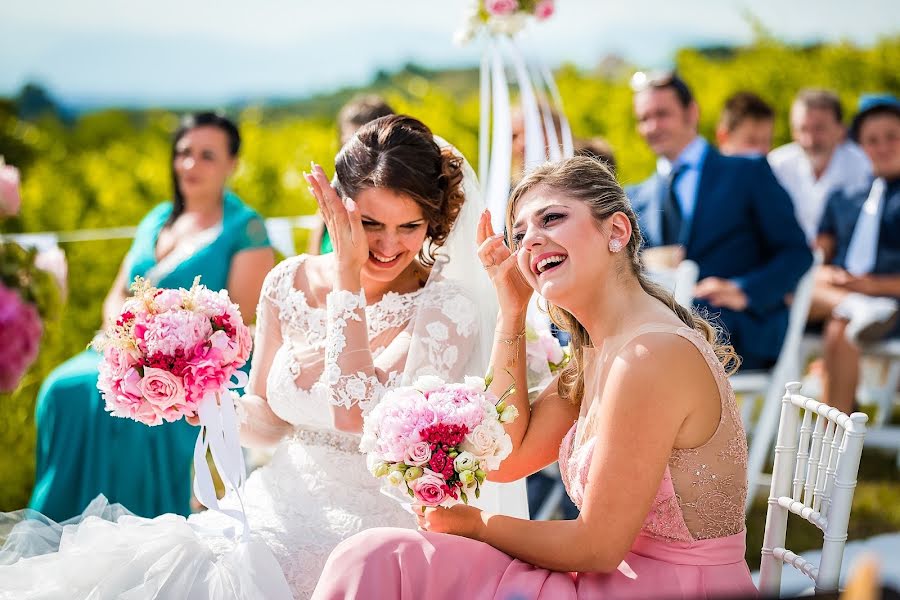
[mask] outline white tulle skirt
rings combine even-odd
[[[152,519],[134,516],[119,505],[111,505],[99,495],[80,516],[59,525],[30,509],[4,514],[0,520],[0,536],[6,539],[0,555],[0,598],[6,600],[80,598],[95,600],[110,598],[133,600],[180,598],[193,600],[270,599],[288,599],[292,596],[278,563],[265,543],[252,535],[248,541],[237,541],[227,552],[215,554],[205,540],[206,533],[180,516],[168,514]]]

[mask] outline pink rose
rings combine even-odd
[[[487,0],[485,4],[486,9],[491,15],[500,16],[511,14],[515,12],[519,7],[517,0]]]
[[[544,20],[553,15],[555,10],[554,0],[540,0],[535,8],[535,15],[537,19]]]
[[[406,464],[418,467],[422,467],[428,463],[432,456],[430,443],[422,441],[414,444],[407,449],[404,461]]]
[[[144,370],[144,376],[140,383],[143,396],[145,400],[164,413],[171,415],[171,411],[166,413],[167,409],[176,408],[185,403],[185,391],[182,383],[178,377],[165,370],[146,366]]]
[[[437,506],[446,499],[447,495],[446,490],[447,486],[445,481],[438,475],[426,469],[424,474],[420,477],[414,480],[411,485],[414,495],[418,501],[427,506]]]
[[[19,188],[20,179],[18,168],[0,163],[0,216],[13,216],[17,214],[19,210],[21,202]]]

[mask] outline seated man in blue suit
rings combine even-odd
[[[718,319],[743,361],[744,370],[766,368],[775,363],[784,338],[789,314],[785,301],[812,262],[812,255],[796,219],[790,197],[777,182],[765,159],[723,156],[698,135],[699,109],[688,86],[674,74],[640,80],[640,73],[633,82],[635,90],[634,104],[639,132],[657,156],[657,172],[645,182],[626,189],[638,216],[647,246],[682,245],[685,258],[699,264],[699,280],[695,292],[696,305]]]

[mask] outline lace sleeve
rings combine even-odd
[[[246,446],[268,446],[277,443],[283,435],[291,429],[290,425],[278,417],[271,409],[267,401],[267,379],[276,352],[282,344],[282,337],[277,302],[278,294],[281,280],[284,276],[285,266],[280,264],[268,274],[264,282],[257,309],[254,345],[248,384],[245,389],[245,393],[236,403],[239,417],[242,443]]]
[[[327,313],[327,337],[325,363],[320,383],[326,386],[328,399],[333,405],[349,408],[358,403],[365,412],[366,407],[383,395],[388,378],[380,377],[375,367],[370,347],[367,322],[365,313],[366,299],[363,290],[355,293],[344,290],[334,290],[326,297]]]
[[[419,299],[419,306],[411,327],[412,334],[404,374],[404,383],[410,384],[422,375],[435,375],[449,382],[461,382],[464,376],[471,375],[483,376],[487,368],[486,359],[478,353],[482,335],[474,299],[467,296],[459,286],[449,281],[439,281],[427,287]]]

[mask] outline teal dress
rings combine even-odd
[[[191,460],[198,429],[182,421],[151,427],[107,413],[97,385],[100,354],[88,349],[60,365],[44,380],[36,402],[37,449],[36,480],[29,506],[58,522],[80,514],[91,500],[99,494],[141,516],[152,517],[165,513],[190,514],[191,482]],[[226,289],[232,257],[242,250],[270,246],[262,219],[233,193],[225,192],[222,225],[205,231],[157,262],[155,249],[158,236],[172,210],[171,202],[156,206],[141,222],[127,257],[130,281],[142,275],[160,288],[189,288],[197,275],[208,288]]]

